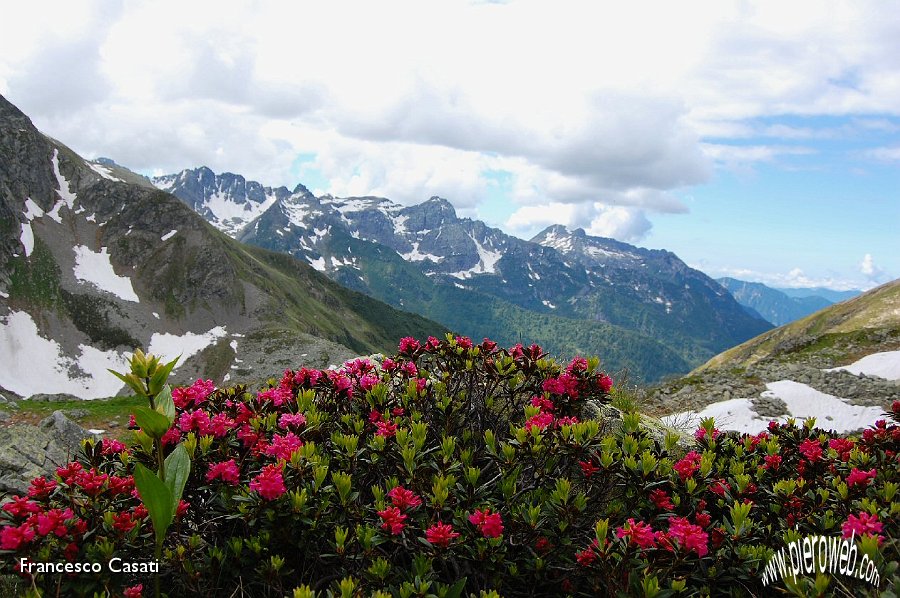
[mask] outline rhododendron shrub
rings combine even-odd
[[[368,595],[372,594],[457,596],[494,590],[505,596],[576,595],[580,596],[657,595],[762,595],[761,574],[767,558],[793,534],[861,537],[879,547],[872,556],[886,580],[897,557],[899,428],[883,423],[857,437],[841,438],[810,426],[772,425],[767,432],[753,436],[717,431],[710,420],[691,436],[651,436],[636,414],[624,414],[617,422],[589,419],[588,403],[607,403],[613,382],[594,359],[577,358],[564,365],[548,358],[539,346],[504,348],[449,335],[446,339],[402,339],[394,357],[352,360],[337,370],[290,369],[255,392],[241,386],[217,389],[206,380],[172,392],[179,412],[167,434],[169,450],[180,442],[190,451],[193,467],[160,564],[163,587],[173,595],[291,595]],[[87,446],[83,459],[33,483],[27,496],[16,498],[0,509],[0,547],[8,564],[23,556],[36,560],[150,559],[154,532],[130,478],[135,462],[153,463],[138,444],[128,448],[108,443]],[[32,582],[49,592],[135,594],[152,582],[148,576],[103,574],[72,577],[36,575]],[[866,586],[837,578],[855,594]]]

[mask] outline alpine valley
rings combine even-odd
[[[292,191],[284,187],[272,188],[231,173],[217,174],[204,167],[152,179],[153,185],[178,197],[219,230],[244,243],[292,255],[345,286],[439,322],[457,332],[479,339],[486,336],[504,343],[537,342],[553,354],[565,357],[580,354],[600,355],[609,371],[627,371],[631,381],[649,382],[692,369],[718,353],[772,328],[771,324],[744,309],[722,286],[666,251],[645,249],[553,225],[528,241],[513,237],[480,221],[458,217],[450,201],[435,196],[417,205],[403,206],[380,197],[317,197],[301,184]]]
[[[4,401],[21,396],[64,394],[86,399],[115,395],[123,386],[106,369],[126,370],[126,358],[137,346],[168,358],[181,357],[174,381],[182,382],[200,375],[217,380],[253,380],[301,363],[320,368],[362,354],[392,350],[401,336],[443,335],[445,327],[414,314],[406,313],[335,283],[303,261],[237,241],[216,229],[175,197],[109,161],[87,162],[61,143],[40,133],[23,113],[0,96],[0,391]]]

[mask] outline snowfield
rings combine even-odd
[[[113,294],[126,301],[139,302],[139,298],[133,288],[130,278],[117,275],[114,270],[106,247],[101,247],[100,253],[94,252],[85,245],[74,246],[75,258],[74,276],[80,281],[89,283],[99,289]]]
[[[775,419],[784,423],[790,416],[800,420],[815,417],[817,426],[824,429],[830,429],[840,433],[853,431],[873,425],[877,420],[885,418],[883,408],[852,405],[844,399],[820,392],[809,385],[787,380],[765,384],[767,389],[761,396],[770,398],[775,396],[785,402],[789,414]],[[770,418],[761,418],[753,409],[753,403],[750,399],[740,398],[711,404],[699,412],[690,411],[670,415],[662,418],[665,423],[682,427],[687,424],[695,426],[704,418],[713,416],[719,429],[755,434],[765,430]],[[826,371],[845,370],[856,375],[862,374],[900,381],[900,351],[873,353],[852,364]]]

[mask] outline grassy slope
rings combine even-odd
[[[847,301],[830,306],[807,317],[763,334],[718,355],[695,371],[746,366],[777,354],[792,351],[813,349],[825,345],[834,345],[844,339],[856,339],[865,343],[865,330],[900,330],[900,280],[895,280]]]

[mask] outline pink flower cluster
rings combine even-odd
[[[479,509],[469,516],[469,520],[472,524],[477,526],[485,538],[496,538],[502,535],[504,528],[500,513],[492,513],[489,507],[483,511]]]
[[[258,492],[261,496],[267,500],[272,500],[276,499],[285,493],[286,489],[282,474],[282,467],[277,464],[271,464],[263,467],[262,472],[251,480],[250,485],[251,490]]]

